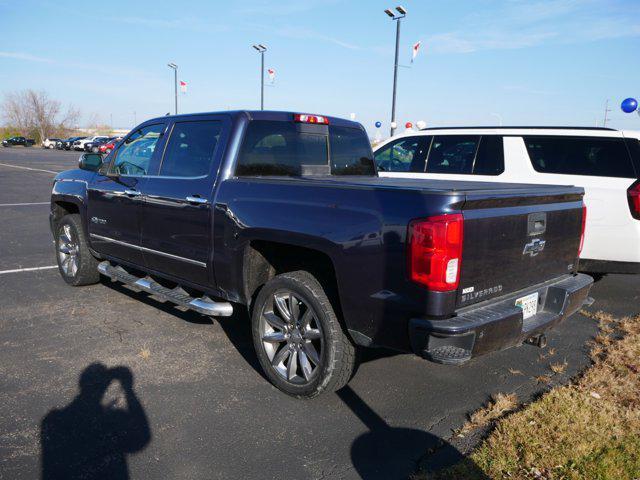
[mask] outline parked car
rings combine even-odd
[[[98,149],[99,153],[105,154],[109,154],[112,150],[114,150],[118,142],[122,141],[122,137],[115,137],[99,145]]]
[[[108,138],[105,136],[91,136],[89,137],[84,137],[73,142],[73,149],[76,150],[80,151],[84,151],[84,145],[87,143],[96,141],[97,139]]]
[[[35,139],[28,139],[22,136],[15,136],[10,138],[9,138],[2,141],[2,146],[5,147],[17,146],[30,147],[35,144]]]
[[[61,141],[61,139],[57,138],[47,138],[42,142],[41,147],[44,149],[54,149],[56,145],[56,143]]]
[[[74,142],[80,140],[86,139],[88,137],[84,136],[73,136],[75,137],[70,137],[67,139],[63,140],[62,144],[62,148],[65,150],[70,150],[75,147],[74,146]]]
[[[99,149],[99,146],[108,141],[113,137],[106,137],[102,136],[104,137],[96,137],[94,140],[84,143],[83,147],[84,151],[89,152],[98,153]]]
[[[479,354],[520,344],[527,339],[543,344],[544,332],[581,307],[592,285],[591,277],[576,272],[584,222],[583,189],[577,187],[379,178],[366,132],[359,123],[330,117],[282,112],[240,111],[159,117],[143,123],[130,132],[111,155],[83,154],[78,169],[57,174],[53,187],[50,218],[60,274],[68,284],[77,286],[99,282],[99,273],[208,316],[229,316],[244,304],[250,311],[254,348],[267,378],[282,391],[297,397],[309,397],[344,386],[353,372],[355,345],[385,347],[414,353],[439,363],[460,364]]]
[[[589,210],[586,226],[585,242],[580,264],[583,271],[598,273],[640,273],[640,137],[640,132],[625,132],[601,128],[509,127],[460,127],[456,128],[430,128],[393,137],[375,148],[375,157],[382,177],[423,179],[470,180],[486,182],[517,182],[537,184],[573,184],[585,187],[585,202]]]

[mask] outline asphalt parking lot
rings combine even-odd
[[[413,356],[384,351],[363,351],[361,365],[347,389],[308,401],[293,400],[278,391],[262,377],[253,352],[246,313],[217,321],[177,308],[108,281],[90,287],[72,288],[65,284],[55,268],[29,270],[56,265],[48,223],[49,193],[54,173],[75,166],[79,153],[12,148],[0,150],[0,272],[0,479],[33,479],[46,474],[51,458],[69,458],[69,466],[80,453],[86,460],[74,474],[90,478],[92,466],[109,458],[119,464],[118,478],[405,478],[430,457],[427,452],[448,439],[469,413],[484,404],[494,392],[515,392],[525,401],[549,387],[534,377],[550,373],[549,363],[567,361],[567,371],[553,377],[552,382],[565,382],[588,364],[586,343],[596,331],[595,321],[578,313],[547,336],[556,354],[542,359],[543,350],[527,345],[479,358],[462,367],[437,366]],[[591,293],[597,302],[587,310],[603,310],[620,316],[639,313],[640,276],[608,276],[596,284]],[[100,405],[120,408],[121,414],[108,416]],[[445,460],[460,454],[444,442]],[[113,441],[95,444],[96,432]]]

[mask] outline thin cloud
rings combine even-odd
[[[546,90],[531,88],[526,86],[520,85],[507,85],[503,86],[503,90],[532,95],[544,95],[546,96],[559,94],[556,92]]]
[[[212,22],[206,22],[194,17],[187,17],[170,19],[138,17],[112,17],[110,21],[116,22],[148,28],[180,30],[202,32],[219,32],[228,31],[229,27],[225,25],[216,24]]]
[[[558,44],[581,43],[600,40],[640,36],[640,27],[622,3],[600,0],[550,0],[531,2],[520,0],[512,0],[501,8],[490,12],[471,14],[462,19],[465,28],[425,36],[425,44],[430,52],[442,54],[460,54],[488,50],[506,50],[527,48],[547,44]]]
[[[252,5],[234,9],[233,13],[237,15],[263,15],[284,16],[303,13],[313,10],[320,7],[326,7],[339,1],[337,0],[304,0],[306,1],[296,0],[282,1],[275,3],[270,1],[262,0]]]
[[[15,59],[34,62],[49,63],[54,63],[52,59],[36,56],[28,53],[20,52],[8,52],[0,51],[0,58],[6,58]]]
[[[326,35],[309,28],[303,27],[297,27],[287,26],[274,28],[261,25],[248,25],[249,28],[257,29],[268,33],[272,35],[276,35],[282,37],[300,40],[316,40],[328,43],[331,43],[350,50],[360,50],[361,46],[348,42],[342,40],[338,38]]]

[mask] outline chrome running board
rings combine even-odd
[[[191,296],[179,286],[173,289],[166,288],[147,276],[143,278],[137,277],[129,273],[122,266],[112,266],[109,261],[104,261],[98,264],[98,272],[108,277],[113,281],[118,281],[169,301],[178,305],[198,312],[202,314],[217,317],[227,317],[232,315],[233,311],[232,305],[228,302],[216,302],[212,300],[207,296],[203,296],[199,298],[195,298]]]

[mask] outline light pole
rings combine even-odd
[[[166,65],[170,68],[174,70],[174,83],[175,105],[175,113],[177,116],[178,112],[178,80],[177,76],[178,66],[174,63],[169,63]]]
[[[395,129],[396,129],[395,124],[396,99],[397,83],[398,62],[399,50],[400,28],[401,19],[405,17],[407,13],[406,9],[402,6],[398,6],[394,9],[399,13],[397,14],[390,9],[383,10],[392,20],[396,21],[396,30],[395,53],[394,68],[393,83],[392,106],[390,135],[393,136]]]
[[[261,88],[261,94],[260,109],[264,111],[264,54],[268,48],[261,44],[254,44],[253,47],[256,50],[261,54],[261,66],[260,70]]]

